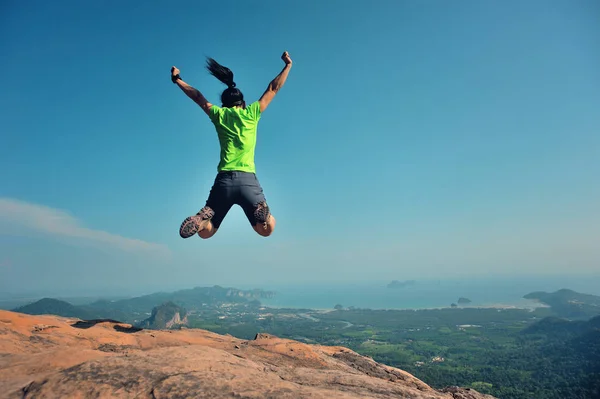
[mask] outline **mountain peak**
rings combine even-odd
[[[472,390],[453,387],[442,390],[434,389],[405,371],[383,365],[346,348],[311,345],[260,333],[252,340],[244,340],[195,329],[173,331],[157,330],[145,330],[111,320],[84,321],[53,316],[35,316],[0,310],[0,352],[5,354],[0,360],[0,391],[16,397],[31,397],[167,398],[174,397],[227,398],[231,396],[293,398],[305,397],[320,398],[392,398],[403,397],[437,399],[485,399],[493,397]]]

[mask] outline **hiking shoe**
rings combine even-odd
[[[270,214],[270,210],[265,201],[258,203],[256,208],[254,212],[254,217],[257,223],[262,223],[266,229],[267,223],[269,219]]]
[[[214,211],[210,207],[205,207],[195,215],[187,217],[182,223],[180,227],[179,233],[182,238],[188,238],[194,235],[205,228],[208,224],[214,215]]]

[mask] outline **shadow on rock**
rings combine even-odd
[[[115,325],[114,328],[116,331],[126,333],[134,333],[143,330],[143,328],[135,327],[134,326],[128,327],[123,326],[119,325]]]
[[[92,320],[88,320],[78,321],[70,326],[81,329],[87,329],[92,327],[100,323],[111,323],[115,324],[113,328],[118,332],[129,333],[134,333],[143,330],[143,328],[136,327],[132,326],[123,326],[121,322],[116,320],[108,319],[96,319]]]
[[[86,320],[78,321],[70,326],[82,329],[87,329],[94,326],[99,323],[105,323],[103,322],[114,323],[122,323],[120,322],[115,320],[109,319],[96,319],[92,320]]]

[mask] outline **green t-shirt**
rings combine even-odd
[[[214,105],[210,108],[209,116],[217,131],[221,149],[220,154],[220,161],[218,167],[218,171],[241,171],[255,173],[255,165],[254,161],[255,155],[256,138],[258,122],[261,116],[260,105],[258,100],[244,108],[227,108]]]

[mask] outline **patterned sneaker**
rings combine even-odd
[[[203,207],[197,214],[193,216],[187,217],[182,223],[180,227],[179,233],[182,238],[188,238],[194,235],[205,228],[208,224],[214,215],[214,211],[208,207]]]
[[[256,208],[254,212],[254,217],[257,223],[262,223],[265,229],[267,228],[267,224],[270,216],[270,210],[265,201],[258,203]]]

